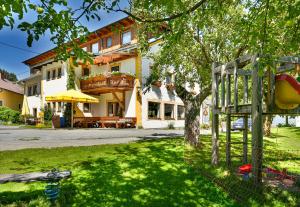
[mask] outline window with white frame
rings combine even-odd
[[[92,45],[92,53],[95,54],[99,53],[99,43],[97,42],[93,44]]]
[[[49,71],[47,71],[47,80],[48,82],[51,78],[51,72]]]
[[[119,72],[120,70],[120,69],[119,65],[116,65],[111,67],[111,72]]]
[[[38,84],[36,84],[32,86],[32,95],[38,95],[38,91],[36,90],[38,90],[37,85]]]
[[[164,104],[164,117],[167,121],[168,120],[174,119],[174,104]]]
[[[108,48],[112,46],[112,37],[108,37],[106,41],[106,47]]]
[[[52,70],[52,80],[56,78],[56,70],[54,70],[56,69]]]
[[[177,108],[177,119],[179,120],[183,120],[185,117],[185,110],[184,106],[180,105],[178,105]]]
[[[86,112],[90,112],[91,110],[91,104],[89,103],[84,103],[83,106],[83,111]]]
[[[62,70],[60,66],[58,69],[57,78],[61,78],[62,74]]]
[[[27,95],[30,96],[32,95],[32,87],[30,86],[28,86],[27,91]]]
[[[122,35],[122,44],[124,45],[125,44],[129,44],[131,41],[131,31],[125,31],[127,32],[123,32]]]
[[[160,103],[158,102],[153,102],[149,101],[148,104],[148,119],[160,119]]]

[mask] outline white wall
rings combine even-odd
[[[149,91],[142,95],[142,122],[143,128],[166,128],[171,123],[176,127],[183,127],[184,125],[184,120],[176,120],[177,116],[177,105],[183,105],[183,103],[180,98],[176,95],[175,91],[168,91],[165,85],[165,82],[163,82],[161,87],[159,88],[155,86],[152,86]],[[162,119],[160,120],[154,120],[148,119],[148,102],[151,101],[160,102],[160,113],[164,115],[164,105],[165,103],[174,104],[174,110],[175,120],[164,120],[164,116],[162,115],[161,114]],[[152,63],[152,60],[147,57],[143,57],[142,60],[142,69],[143,83],[145,83],[147,78],[150,74],[150,67]],[[150,48],[150,52],[154,53],[158,51],[159,49],[159,44],[155,44]],[[145,88],[142,89],[145,90]]]
[[[33,115],[33,108],[37,108],[37,116],[41,109],[41,76],[39,76],[32,79],[27,80],[25,84],[25,94],[27,97],[28,104],[29,108],[30,114]],[[34,85],[37,84],[37,87],[38,95],[31,96],[27,96],[28,94],[28,86]]]

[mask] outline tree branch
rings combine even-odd
[[[116,12],[122,12],[126,14],[139,22],[146,23],[155,23],[169,21],[180,17],[187,14],[194,12],[196,10],[208,0],[201,0],[192,7],[185,11],[177,14],[174,14],[170,16],[165,18],[155,19],[143,19],[123,9],[117,9],[107,8],[110,10]]]

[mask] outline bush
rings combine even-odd
[[[1,106],[0,109],[0,119],[3,123],[4,122],[19,123],[20,121],[20,112],[18,111],[13,110],[7,107]]]
[[[46,105],[45,104],[44,111],[44,120],[47,121],[52,121],[53,113],[51,109],[52,108],[50,108]]]

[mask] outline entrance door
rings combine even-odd
[[[37,108],[33,108],[33,117],[36,118],[37,118]]]
[[[111,117],[113,116],[117,116],[122,117],[122,115],[123,113],[121,108],[118,102],[108,102],[107,105],[107,116]]]

